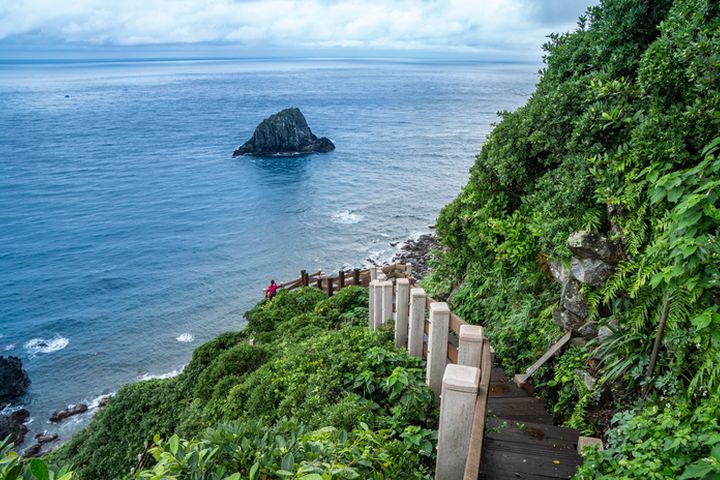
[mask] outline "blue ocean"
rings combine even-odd
[[[0,354],[21,357],[32,383],[28,394],[5,410],[25,406],[32,412],[31,432],[58,432],[64,440],[89,420],[101,396],[113,393],[122,383],[174,375],[189,361],[193,348],[221,332],[241,329],[244,311],[257,303],[268,280],[294,280],[301,269],[330,271],[391,259],[395,243],[430,231],[440,209],[457,195],[499,111],[515,109],[526,101],[537,79],[538,65],[398,60],[302,60],[229,60],[0,63]],[[314,133],[334,140],[335,152],[292,157],[232,158],[233,149],[251,136],[256,125],[269,115],[289,106],[300,107]],[[91,412],[52,426],[47,419],[53,410],[80,402],[89,403]]]

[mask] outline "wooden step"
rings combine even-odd
[[[508,379],[503,369],[499,368],[492,368],[491,373],[491,383],[501,383],[508,382]]]
[[[512,398],[494,397],[488,399],[488,416],[500,419],[515,420],[525,422],[532,422],[552,425],[554,422],[553,418],[547,412],[544,400],[530,397]]]
[[[534,475],[541,478],[570,478],[575,472],[578,466],[582,461],[582,457],[575,452],[546,446],[497,440],[486,437],[484,442],[481,466],[481,473],[488,478],[529,478],[522,475]],[[506,477],[494,476],[500,471],[512,474]]]
[[[504,382],[502,383],[491,383],[490,386],[489,397],[506,397],[510,398],[515,397],[521,398],[522,397],[529,397],[528,393],[524,389],[520,388],[514,384],[509,382]]]
[[[523,443],[575,452],[577,451],[577,444],[579,437],[579,432],[573,429],[532,422],[521,422],[509,420],[504,420],[489,418],[486,420],[485,438],[490,439],[507,442]]]

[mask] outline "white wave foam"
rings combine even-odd
[[[332,215],[332,219],[335,223],[344,224],[353,224],[361,222],[364,218],[363,216],[356,213],[354,213],[349,210],[343,210]]]
[[[15,349],[15,344],[8,344],[10,345],[6,345],[4,348],[5,351],[9,351]]]
[[[194,338],[192,334],[188,333],[184,333],[176,337],[176,341],[184,343],[194,342]]]
[[[87,402],[89,410],[97,409],[100,405],[102,401],[108,399],[114,395],[114,393],[110,394],[104,394],[97,397],[93,399],[89,402]]]
[[[33,356],[39,353],[52,353],[64,349],[69,343],[69,339],[61,336],[57,336],[51,339],[35,338],[30,340],[24,344],[24,347],[32,357]]]
[[[151,374],[147,372],[139,376],[138,375],[138,380],[166,379],[178,376],[182,371],[184,367],[168,372],[160,374]]]

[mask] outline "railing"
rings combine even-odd
[[[278,284],[279,287],[291,290],[302,287],[314,286],[324,291],[331,296],[341,289],[347,286],[357,285],[365,287],[369,286],[371,279],[371,270],[378,269],[389,279],[402,278],[411,278],[411,265],[395,263],[381,267],[377,267],[362,269],[342,270],[338,272],[336,276],[329,276],[321,271],[309,274],[306,270],[302,270],[299,277],[293,280]]]
[[[484,336],[482,327],[468,324],[450,310],[447,304],[428,297],[422,288],[415,288],[411,265],[393,264],[361,270],[341,271],[334,278],[321,272],[309,274],[303,269],[299,278],[278,285],[290,290],[304,286],[314,286],[332,295],[346,286],[359,285],[369,288],[369,329],[374,330],[394,319],[396,348],[407,348],[408,354],[426,359],[426,382],[441,402],[435,479],[441,480],[477,480],[479,476],[492,363],[492,348]]]
[[[396,348],[407,348],[409,354],[426,358],[426,382],[441,401],[435,478],[441,480],[477,480],[479,476],[492,363],[492,349],[480,326],[470,325],[451,312],[447,304],[428,297],[422,288],[413,288],[413,279],[397,277],[394,282],[383,273],[370,271],[369,328],[373,330],[394,319]]]

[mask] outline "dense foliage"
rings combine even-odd
[[[424,383],[423,362],[395,349],[388,332],[367,332],[367,290],[351,286],[329,298],[315,288],[281,291],[272,301],[264,300],[245,314],[249,325],[241,332],[225,333],[196,349],[190,363],[177,378],[145,381],[123,386],[109,404],[95,416],[91,424],[51,457],[54,462],[74,465],[78,479],[127,477],[147,441],[156,464],[136,473],[137,478],[409,478],[431,478],[434,467],[435,432],[425,427],[437,415],[433,394]]]
[[[715,443],[698,434],[678,456],[681,447],[659,444],[620,434],[644,418],[647,438],[665,435],[648,414],[653,408],[672,413],[678,429],[714,430],[709,418],[695,412],[715,411],[720,399],[720,252],[718,237],[720,211],[720,6],[713,0],[605,0],[581,18],[577,32],[551,36],[540,81],[528,103],[513,113],[506,113],[487,140],[460,195],[440,213],[438,232],[447,249],[439,256],[437,269],[425,285],[436,295],[449,295],[454,310],[470,321],[484,324],[504,368],[516,373],[531,364],[561,334],[550,313],[559,300],[560,287],[549,278],[548,266],[553,261],[567,262],[571,254],[565,245],[570,232],[584,230],[604,233],[622,243],[625,256],[603,288],[583,288],[590,303],[590,318],[613,329],[612,338],[600,347],[593,341],[584,354],[569,349],[539,381],[540,390],[554,402],[556,418],[589,433],[602,434],[607,410],[629,409],[647,387],[651,407],[637,406],[616,416],[606,438],[610,447],[592,462],[609,478],[674,478],[695,461],[717,462]],[[648,381],[645,376],[660,314],[666,301],[669,305],[668,323],[654,378]],[[592,371],[600,380],[592,391],[578,380],[578,369]],[[667,468],[651,469],[644,462],[649,458]],[[609,386],[612,394],[609,400],[598,394]]]

